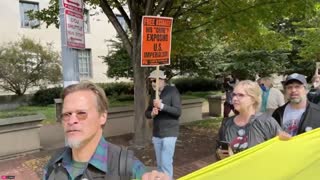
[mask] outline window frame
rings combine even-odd
[[[126,22],[125,21],[124,17],[120,14],[116,14],[116,17],[117,19],[124,31],[127,31],[128,30],[128,26]]]
[[[41,10],[39,8],[39,2],[31,1],[26,1],[20,0],[19,3],[20,22],[20,27],[23,28],[28,28],[32,29],[33,28],[40,28],[40,24],[39,20],[35,19],[34,20],[30,20],[29,16],[26,13],[25,8],[24,10],[24,5],[28,4],[29,5],[33,5],[37,7],[34,9],[29,9],[32,10],[37,11]],[[35,21],[37,24],[33,26],[31,24],[32,21]],[[26,24],[26,20],[24,19],[28,19],[26,17],[28,17],[29,20],[28,21],[28,25],[24,25]]]
[[[78,63],[79,67],[79,77],[82,79],[87,79],[92,78],[92,49],[88,48],[80,50],[77,50]],[[83,73],[85,72],[81,72],[80,62],[80,58],[82,60],[84,58],[82,54],[82,57],[80,56],[81,54],[79,53],[86,53],[84,52],[88,53],[86,57],[88,57],[89,58],[87,64],[85,65],[90,67],[87,68],[89,72]]]

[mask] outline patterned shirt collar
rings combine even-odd
[[[106,140],[102,137],[101,138],[95,152],[89,161],[89,164],[102,171],[106,173],[107,173],[107,152],[108,144]],[[71,148],[67,148],[67,149],[62,155],[59,159],[62,159],[62,165],[65,167],[69,174],[70,175],[72,171],[72,153]]]

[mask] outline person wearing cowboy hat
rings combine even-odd
[[[165,81],[166,77],[163,71],[155,71],[150,74],[148,78],[150,81],[154,90],[156,90],[156,80],[159,76],[158,88],[159,94],[159,98],[156,98],[154,94],[150,99],[149,105],[145,112],[145,116],[149,119],[153,119],[153,136],[152,140],[155,150],[157,165],[158,170],[167,174],[171,177],[173,177],[173,157],[175,149],[175,145],[179,132],[179,118],[181,114],[181,101],[180,94],[176,87],[167,85]]]

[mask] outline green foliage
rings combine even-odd
[[[104,58],[104,62],[108,65],[107,75],[108,77],[117,78],[117,79],[121,77],[128,78],[132,78],[133,76],[133,69],[130,57],[129,55],[123,46],[121,42],[115,41],[110,40],[111,44],[113,48],[112,49],[107,56],[103,57]]]
[[[33,96],[31,100],[32,104],[36,106],[44,106],[52,104],[54,104],[54,99],[59,98],[62,92],[63,88],[61,87],[53,87],[55,88],[42,89],[38,90]]]
[[[233,74],[240,79],[250,79],[255,80],[255,75],[260,75],[261,77],[269,75],[274,73],[283,74],[287,71],[286,66],[288,66],[290,52],[274,51],[275,52],[259,51],[253,51],[249,52],[245,51],[243,52],[233,52],[228,55],[228,63],[226,71]]]
[[[1,68],[0,75],[0,80],[3,82],[0,84],[0,88],[4,90],[13,92],[18,95],[23,95],[27,89],[34,86],[44,85],[51,83],[56,83],[60,81],[61,77],[61,69],[59,60],[59,56],[57,52],[52,51],[50,46],[44,47],[39,42],[37,43],[30,39],[23,37],[19,41],[6,43],[0,47],[0,64]]]
[[[103,88],[107,96],[111,96],[128,95],[133,95],[134,91],[133,83],[125,82],[116,82],[114,83],[99,83],[98,85]]]
[[[178,79],[173,79],[172,82],[174,84],[181,94],[183,94],[189,91],[209,91],[220,90],[222,86],[222,82],[216,80],[201,78],[180,78]]]
[[[32,19],[37,19],[43,21],[45,21],[47,25],[47,27],[53,24],[57,28],[59,28],[59,15],[58,17],[59,9],[59,1],[57,0],[50,0],[48,8],[44,8],[40,10],[42,11],[30,11],[28,14],[31,20]]]

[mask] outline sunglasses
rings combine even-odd
[[[87,119],[88,113],[84,111],[77,111],[75,112],[70,112],[62,113],[61,115],[61,119],[66,122],[67,121],[69,121],[72,115],[75,114],[77,119],[80,121],[82,121],[86,119]]]

